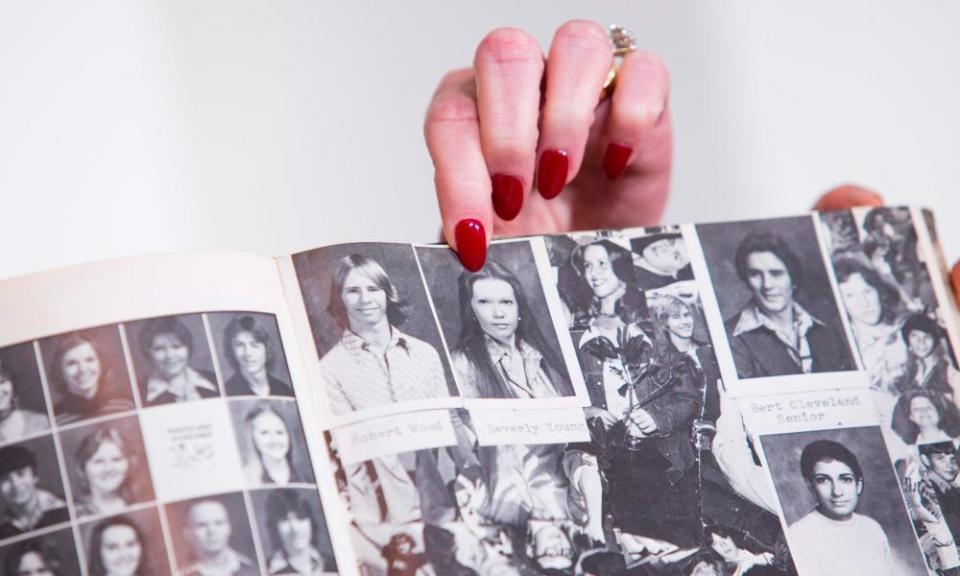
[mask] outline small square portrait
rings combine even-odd
[[[120,575],[143,576],[158,576],[170,573],[169,559],[166,552],[158,510],[152,507],[116,515],[82,525],[81,532],[86,554],[88,576],[109,576]]]
[[[72,529],[68,528],[33,538],[16,542],[0,548],[0,567],[3,571],[3,576],[70,576],[81,573]]]
[[[314,476],[296,403],[291,401],[271,400],[234,400],[229,405],[243,463],[244,474],[248,486],[282,485],[302,483],[314,484]]]
[[[240,312],[207,313],[224,380],[224,390],[227,396],[294,397],[291,380],[275,316],[271,314]]]
[[[52,436],[44,436],[0,448],[0,540],[5,539],[69,521],[69,516],[65,500],[62,479]]]
[[[485,266],[475,273],[466,270],[451,250],[444,247],[418,247],[417,252],[447,341],[451,347],[451,359],[463,397],[468,398],[524,400],[533,399],[573,398],[577,395],[553,318],[562,317],[562,310],[552,308],[547,299],[530,242],[523,240],[491,244]]]
[[[731,353],[740,379],[798,374],[852,371],[857,368],[826,267],[812,218],[804,216],[771,220],[701,225],[696,227],[725,326]]]
[[[195,499],[166,505],[167,522],[176,557],[178,576],[192,576],[204,574],[222,574],[232,576],[256,576],[260,574],[250,522],[242,493],[233,493]],[[230,567],[226,572],[223,565]]]
[[[50,426],[35,350],[32,342],[27,342],[0,349],[0,445],[13,442],[45,432]]]
[[[133,505],[154,500],[154,492],[138,419],[134,415],[70,429],[59,434],[71,488],[74,509],[77,517],[97,516],[118,513]]]
[[[678,282],[690,281],[694,279],[686,244],[679,230],[659,229],[642,236],[630,238],[630,246],[634,255],[633,262],[635,267],[637,284],[643,290],[656,290]]]
[[[870,426],[761,436],[760,441],[787,526],[787,539],[800,574],[848,576],[927,574],[925,560],[917,542],[912,523],[904,504],[901,488],[879,427]]]
[[[337,574],[337,566],[319,496],[315,489],[299,489],[287,488],[255,491],[251,493],[257,524],[261,548],[266,559],[267,573],[271,575],[290,574]]]
[[[293,260],[318,353],[321,385],[332,413],[340,415],[416,402],[423,406],[452,405],[451,397],[456,396],[456,390],[442,340],[423,283],[413,248],[409,245],[349,244],[294,255]]]
[[[161,317],[127,323],[125,327],[139,386],[141,402],[146,407],[219,397],[220,393],[202,316],[198,314]]]
[[[133,393],[119,329],[115,324],[56,336],[39,341],[57,425],[64,426],[90,418],[134,410]]]

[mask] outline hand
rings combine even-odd
[[[642,409],[638,409],[631,413],[630,419],[633,427],[634,427],[645,436],[649,436],[655,433],[659,429],[658,425],[650,413]]]
[[[449,72],[441,81],[426,114],[425,137],[435,168],[435,181],[445,240],[457,250],[465,266],[479,270],[485,259],[487,242],[491,236],[561,233],[576,229],[613,228],[647,225],[659,222],[668,194],[672,154],[672,129],[668,108],[669,78],[665,65],[655,56],[640,51],[628,54],[621,64],[612,98],[597,102],[613,58],[607,31],[596,23],[576,19],[562,25],[555,34],[545,61],[536,40],[522,30],[505,28],[492,31],[477,46],[473,67]],[[535,184],[540,194],[531,194]]]
[[[823,211],[846,210],[854,207],[867,206],[883,206],[884,202],[882,196],[869,189],[853,185],[845,185],[833,189],[823,195],[814,206],[814,210]],[[960,261],[953,266],[950,278],[955,297],[960,305]]]

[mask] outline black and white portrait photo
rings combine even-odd
[[[178,576],[256,576],[260,574],[250,522],[245,506],[243,495],[239,493],[210,496],[166,505],[167,523],[174,546]]]
[[[150,508],[127,512],[82,525],[81,530],[86,554],[87,572],[88,576],[159,576],[171,573],[157,508]]]
[[[742,379],[796,374],[853,371],[856,366],[821,252],[813,220],[809,216],[760,221],[698,225],[697,231],[726,328],[727,337],[738,375]]]
[[[270,314],[242,312],[238,313],[222,312],[207,315],[219,357],[219,363],[224,379],[224,389],[227,396],[290,397],[294,395],[288,368],[275,316]]]
[[[220,397],[220,392],[202,317],[199,313],[188,315],[159,317],[127,323],[126,330],[139,386],[141,402],[145,407]]]
[[[19,541],[0,548],[0,566],[3,576],[71,576],[81,573],[72,529],[65,529],[44,534],[37,537]]]
[[[0,540],[66,522],[69,518],[59,465],[52,437],[44,436],[0,448],[0,517]]]
[[[636,270],[637,285],[644,290],[656,290],[677,282],[694,280],[693,274],[685,241],[678,230],[662,230],[631,238],[630,245],[634,255],[633,260]]]
[[[425,291],[413,249],[410,245],[350,244],[292,255],[320,361],[319,369],[322,387],[327,397],[323,402],[335,414],[345,414],[417,401],[446,400],[457,394],[441,337]]]
[[[828,576],[877,576],[926,575],[927,568],[901,495],[901,486],[892,466],[879,426],[764,435],[760,439],[787,526],[787,536],[799,572]]]
[[[233,400],[229,405],[243,463],[247,486],[283,485],[301,483],[314,484],[314,477],[296,404],[292,401],[274,400]]]
[[[154,500],[154,491],[138,419],[134,415],[70,429],[61,433],[60,437],[76,515],[80,517],[116,514],[134,505]]]
[[[475,273],[464,269],[454,253],[444,248],[421,247],[417,249],[432,298],[448,343],[451,347],[451,358],[464,397],[491,399],[543,399],[572,397],[576,394],[553,321],[554,314],[548,304],[529,241],[517,241],[490,245],[485,266]]]
[[[52,400],[57,424],[61,426],[70,424],[86,419],[134,409],[133,392],[124,354],[120,333],[116,324],[54,336],[40,341],[46,375]]]
[[[50,426],[35,350],[32,341],[0,349],[0,445],[20,440],[48,430]]]
[[[271,575],[291,574],[306,575],[337,574],[337,566],[318,492],[314,489],[281,488],[255,491],[251,494],[262,549],[266,560],[267,573]]]

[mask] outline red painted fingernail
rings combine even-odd
[[[541,155],[538,169],[537,182],[539,192],[546,199],[551,199],[557,196],[563,189],[566,183],[569,165],[569,159],[566,152],[561,150],[552,149],[544,151]]]
[[[523,185],[519,178],[513,176],[501,174],[496,174],[491,177],[492,187],[492,199],[494,210],[499,217],[505,220],[511,220],[515,218],[521,210],[523,203]]]
[[[463,219],[456,224],[455,231],[455,236],[457,252],[463,265],[472,272],[480,270],[484,264],[487,251],[485,230],[481,222],[475,219]]]
[[[603,169],[605,174],[608,179],[613,180],[617,178],[623,173],[632,154],[633,150],[631,146],[625,144],[614,142],[610,142],[606,148],[603,160]]]

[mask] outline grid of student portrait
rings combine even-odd
[[[871,574],[924,575],[929,573],[901,492],[901,484],[894,470],[879,426],[859,427],[761,435],[760,441],[779,499],[789,542],[800,574]]]
[[[543,280],[549,264],[542,243],[535,239],[499,242],[490,245],[485,266],[475,273],[465,270],[452,251],[444,247],[421,246],[416,249],[445,338],[450,345],[451,362],[462,394],[469,408],[490,407],[499,408],[583,406],[589,403],[573,349],[568,340],[560,337],[563,327],[562,306],[550,279]]]
[[[342,423],[420,408],[450,407],[460,405],[444,342],[426,292],[413,246],[382,244],[348,244],[292,255],[319,361],[320,385],[316,387],[317,405],[326,412],[324,420]]]
[[[61,566],[51,573],[86,574],[167,574],[176,564],[162,510],[164,502],[227,491],[248,499],[251,490],[290,486],[319,497],[275,317],[264,313],[219,312],[167,316],[81,330],[0,348],[0,556],[15,573],[43,573],[43,566]],[[316,542],[328,542],[325,520],[320,512],[310,515]],[[326,543],[322,561],[307,562],[306,566],[332,570],[332,552]],[[251,553],[256,573],[265,573],[268,557]],[[69,538],[71,546],[57,546],[56,555],[49,555],[50,541]],[[291,561],[299,570],[304,564],[299,556]],[[229,397],[221,394],[229,379]]]
[[[818,237],[815,219],[807,216],[768,220],[698,225],[696,231],[725,328],[725,335],[738,380],[780,376],[829,373],[831,377],[820,379],[825,385],[836,386],[836,373],[850,373],[858,369]],[[778,390],[784,391],[782,381]]]

